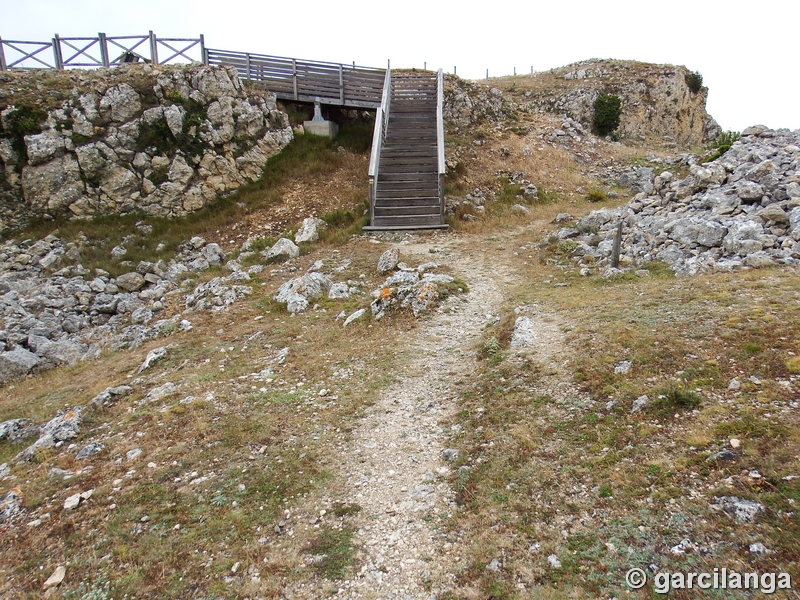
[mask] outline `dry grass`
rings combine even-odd
[[[284,513],[336,473],[330,448],[347,436],[361,410],[370,403],[376,390],[387,384],[395,370],[394,339],[414,323],[403,318],[357,321],[344,330],[333,317],[349,303],[324,301],[318,310],[295,316],[274,309],[270,297],[292,264],[286,263],[256,283],[256,292],[232,312],[191,314],[193,330],[67,368],[49,371],[7,389],[12,393],[0,401],[0,420],[12,417],[50,418],[57,408],[85,404],[106,386],[132,384],[134,393],[109,409],[89,416],[73,451],[62,448],[43,453],[38,463],[14,468],[25,497],[28,520],[48,512],[52,518],[38,527],[19,526],[5,531],[2,547],[3,597],[23,597],[36,592],[58,563],[70,565],[66,589],[76,590],[79,583],[110,581],[111,593],[173,598],[199,594],[228,594],[241,587],[243,574],[258,595],[277,593],[286,581],[314,575],[316,566],[302,567],[300,548],[322,543],[299,525],[308,518]],[[352,261],[336,278],[355,279],[367,272],[365,287],[379,283],[373,267],[383,247],[360,242],[342,251],[323,246],[296,265],[305,270],[317,258],[326,258],[336,265]],[[134,372],[150,348],[169,343],[169,357],[141,376]],[[81,464],[71,457],[85,443],[102,440],[107,446],[99,455]],[[155,402],[143,401],[148,390],[169,380],[177,386],[176,394]],[[94,488],[92,499],[71,513],[60,507],[68,495]],[[51,467],[74,470],[88,465],[94,468],[64,483],[47,477]],[[326,567],[333,575],[347,568],[346,539],[335,539],[341,560]],[[294,530],[286,553],[274,553],[290,529]],[[272,363],[279,349],[290,347],[285,364]],[[140,447],[144,454],[133,463],[124,457],[127,451]],[[237,561],[241,566],[238,577],[225,581]],[[355,508],[336,515],[345,524]],[[5,460],[19,450],[4,445]],[[262,580],[257,586],[250,581],[256,571]],[[275,373],[254,378],[267,367]],[[281,535],[273,529],[285,520]],[[323,386],[330,393],[318,396]]]
[[[651,277],[608,280],[578,277],[557,255],[544,255],[526,265],[507,251],[498,253],[498,259],[516,264],[522,283],[511,293],[510,306],[536,304],[566,320],[567,367],[554,374],[533,359],[516,359],[505,346],[486,357],[473,383],[463,391],[459,416],[463,470],[453,479],[462,509],[450,525],[473,540],[469,562],[462,574],[458,598],[473,590],[499,598],[539,597],[529,590],[571,590],[575,597],[611,597],[623,591],[626,570],[651,564],[673,571],[728,569],[788,572],[797,580],[799,524],[794,515],[800,492],[795,476],[800,474],[800,422],[796,408],[800,399],[800,380],[786,365],[800,350],[800,283],[795,272],[776,270],[675,279],[653,265]],[[768,512],[753,525],[738,524],[709,506],[713,496],[734,495],[764,503]],[[727,446],[733,437],[741,439],[743,454],[731,462],[706,462],[707,456]],[[501,341],[513,323],[513,313],[484,335]],[[697,547],[680,557],[669,551],[684,538]],[[633,400],[646,393],[652,401],[644,410],[630,414]],[[756,558],[746,548],[760,540],[772,553]],[[573,377],[580,392],[566,392],[557,383]],[[628,375],[614,373],[619,360],[633,361]],[[484,568],[493,558],[500,558],[504,569],[495,573]],[[563,566],[553,569],[546,558],[554,553]],[[743,384],[739,390],[727,389],[734,377]],[[689,399],[695,393],[702,403],[693,408]],[[502,248],[517,246],[511,235]]]

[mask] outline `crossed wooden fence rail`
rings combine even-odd
[[[39,68],[62,69],[70,67],[108,67],[139,60],[160,64],[168,64],[175,60],[198,61],[204,62],[205,52],[204,36],[202,34],[197,38],[159,38],[151,30],[147,35],[129,36],[108,36],[104,33],[99,33],[97,37],[61,37],[57,33],[50,42],[41,42],[0,39],[0,71]],[[195,48],[199,48],[199,57],[195,56],[198,52],[189,52]]]

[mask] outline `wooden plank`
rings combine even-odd
[[[374,213],[376,218],[382,217],[403,216],[439,216],[440,210],[438,203],[434,206],[400,207],[383,207],[376,205]]]
[[[438,197],[413,198],[393,199],[389,199],[377,197],[376,200],[376,206],[387,207],[410,206],[431,206],[435,205],[438,207],[440,203]]]
[[[403,190],[399,191],[391,190],[384,190],[379,183],[376,186],[376,198],[387,199],[394,199],[398,200],[402,199],[419,198],[438,198],[438,189],[410,190]]]
[[[367,230],[398,229],[444,228],[448,227],[441,218],[433,217],[378,217],[376,216],[372,225],[363,229]]]

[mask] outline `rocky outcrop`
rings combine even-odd
[[[222,195],[260,177],[266,160],[281,150],[293,137],[286,114],[277,110],[274,94],[249,97],[234,68],[198,65],[182,66],[129,65],[89,72],[52,72],[50,86],[68,86],[72,93],[48,111],[34,110],[25,104],[0,107],[0,231],[19,222],[24,216],[85,217],[100,213],[126,213],[138,210],[150,215],[170,217],[195,211]],[[36,85],[38,74],[3,73],[4,87],[12,92]],[[15,94],[3,93],[13,101]]]
[[[449,128],[461,128],[487,123],[515,122],[517,113],[552,113],[566,120],[565,127],[553,133],[555,137],[581,139],[593,127],[594,103],[599,94],[615,94],[621,98],[622,110],[619,127],[614,133],[622,139],[656,141],[684,147],[698,145],[717,137],[721,129],[705,109],[708,90],[702,87],[695,93],[690,88],[686,78],[692,74],[683,66],[660,65],[626,61],[593,59],[545,72],[503,79],[496,82],[468,82],[451,75],[445,78],[444,117]],[[578,121],[579,127],[566,126],[571,120]]]
[[[447,75],[444,80],[443,118],[449,127],[465,127],[485,121],[490,122],[500,122],[509,116],[515,107],[503,94],[501,90],[494,88],[488,88],[482,85],[461,79],[453,75]]]
[[[622,265],[635,266],[658,260],[667,263],[679,274],[694,274],[698,272],[778,265],[800,266],[800,131],[770,130],[762,126],[755,126],[744,131],[740,140],[718,159],[706,164],[691,163],[689,177],[677,179],[668,170],[655,176],[650,170],[649,181],[638,180],[637,184],[646,188],[619,209],[594,211],[570,228],[559,230],[557,238],[575,243],[572,253],[581,266],[587,269],[593,264],[607,265],[613,241],[613,233],[619,222],[623,222]]]
[[[0,246],[0,386],[29,373],[98,356],[104,346],[113,349],[136,347],[144,341],[179,330],[191,329],[191,325],[179,314],[166,319],[156,318],[166,302],[166,295],[186,289],[186,310],[221,310],[251,292],[249,285],[250,275],[264,268],[261,264],[245,269],[236,261],[227,261],[228,274],[185,288],[188,278],[215,265],[225,264],[225,256],[218,245],[197,237],[182,245],[177,255],[168,261],[130,263],[130,271],[114,277],[100,268],[90,272],[79,264],[62,267],[61,260],[73,258],[77,247],[52,235],[36,242],[6,243]]]
[[[591,127],[594,115],[594,102],[599,94],[616,94],[622,99],[622,111],[617,134],[622,138],[662,140],[684,146],[698,145],[719,135],[720,127],[706,111],[707,87],[693,93],[686,80],[691,73],[683,66],[649,64],[631,61],[605,60],[592,59],[535,75],[542,83],[524,93],[519,106],[524,110],[542,110],[560,115],[564,114],[580,122],[585,126]]]

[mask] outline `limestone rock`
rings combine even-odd
[[[149,368],[162,359],[167,355],[168,351],[167,347],[159,347],[149,351],[145,359],[138,369],[138,373],[141,373]]]
[[[141,100],[135,89],[127,83],[121,83],[108,89],[99,102],[99,111],[106,118],[119,123],[128,121],[135,117],[141,109]]]
[[[512,333],[510,345],[512,349],[516,349],[530,346],[536,338],[533,322],[528,316],[519,316],[515,321],[514,327]]]
[[[131,272],[118,276],[116,279],[116,283],[118,287],[125,291],[130,292],[138,291],[140,289],[145,285],[145,280],[143,276],[136,272]]]
[[[23,163],[20,175],[9,170],[10,200],[25,203],[24,217],[15,216],[14,202],[0,203],[0,223],[29,216],[62,217],[89,217],[99,213],[125,214],[135,210],[161,217],[178,216],[200,209],[209,202],[261,176],[265,162],[289,143],[294,136],[285,114],[278,111],[273,95],[248,97],[233,67],[197,65],[132,65],[99,73],[89,81],[68,72],[52,72],[53,84],[74,90],[60,106],[49,111],[41,132],[25,136],[27,161],[23,161],[7,139],[0,140],[0,160],[9,167]],[[18,83],[22,88],[37,86],[33,93],[46,94],[42,83],[21,74]],[[154,89],[155,97],[136,92],[147,87]]]
[[[63,566],[58,566],[51,576],[44,582],[43,588],[47,589],[51,587],[57,586],[62,583],[65,577],[66,573],[66,568]]]
[[[315,272],[311,272],[292,279],[281,285],[273,299],[286,304],[288,311],[294,313],[301,312],[308,307],[308,300],[319,297],[327,293],[333,284],[330,279],[319,273]]]
[[[395,269],[399,261],[399,252],[397,248],[390,248],[383,253],[379,259],[377,268],[379,273],[384,274],[389,272]]]
[[[20,377],[28,373],[38,365],[40,360],[36,355],[29,351],[22,348],[0,353],[0,384],[4,384],[12,379]]]
[[[304,218],[302,225],[295,235],[295,243],[314,242],[319,239],[319,235],[318,230],[324,228],[328,225],[324,220],[313,217]]]
[[[262,251],[261,255],[267,260],[271,260],[279,257],[292,258],[297,258],[300,254],[300,249],[292,241],[287,238],[280,238],[269,250]]]
[[[95,396],[90,402],[90,406],[96,409],[99,409],[112,404],[118,399],[130,394],[133,390],[133,388],[122,384],[121,386],[109,387]]]
[[[334,283],[330,288],[328,292],[328,297],[331,299],[346,299],[350,297],[349,286],[345,283]]]
[[[714,497],[712,501],[712,505],[717,507],[733,518],[736,523],[750,523],[754,521],[756,517],[765,511],[765,507],[761,504],[757,502],[749,500],[741,499],[735,496],[726,496],[722,497]]]
[[[31,208],[40,213],[61,213],[84,195],[84,184],[82,180],[77,160],[72,155],[68,154],[35,166],[29,164],[22,169],[21,187],[24,199]]]
[[[75,457],[77,461],[78,460],[84,460],[100,452],[105,448],[105,444],[101,443],[90,443],[82,448]]]
[[[356,311],[346,318],[343,324],[343,328],[348,326],[349,324],[363,316],[367,310],[362,308]]]

